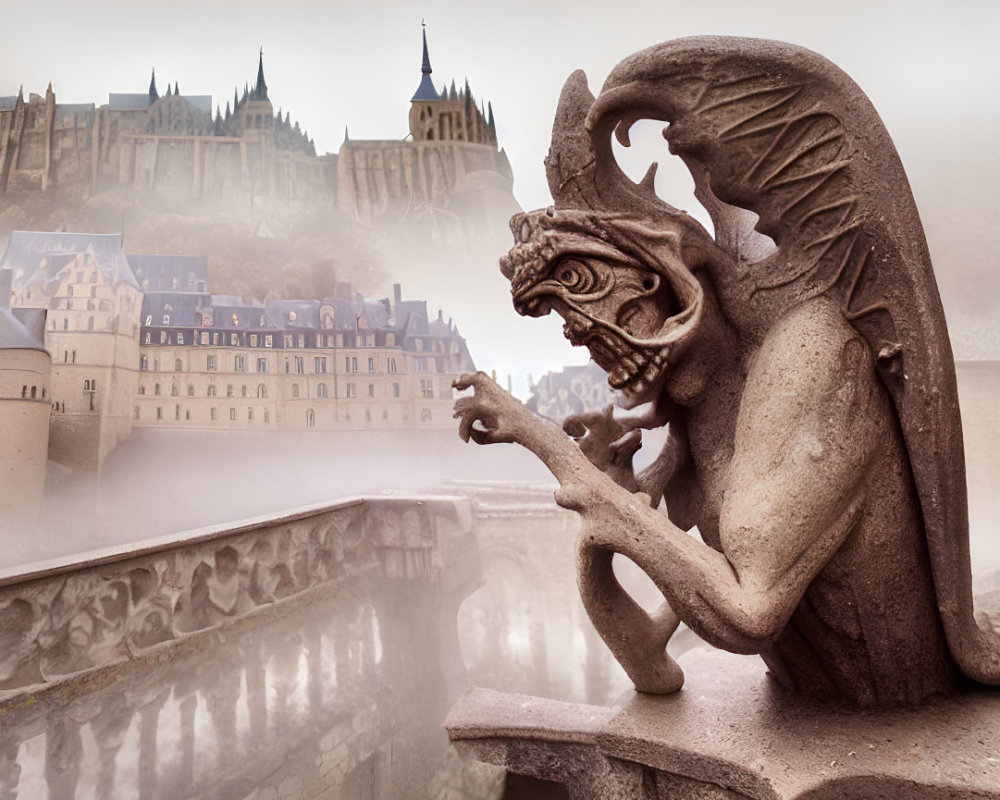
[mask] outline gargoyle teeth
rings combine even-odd
[[[630,375],[623,365],[617,365],[612,371],[609,376],[609,383],[614,389],[619,389],[627,383],[630,377]]]
[[[644,380],[651,383],[656,379],[661,369],[654,364],[650,364],[643,376]]]

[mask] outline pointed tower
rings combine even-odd
[[[254,101],[269,101],[267,90],[267,86],[264,77],[262,54],[262,46],[259,53],[259,58],[258,71],[255,85],[252,92],[251,96]]]
[[[411,107],[409,117],[411,138],[415,141],[433,140],[442,138],[442,131],[439,121],[440,105],[442,98],[434,87],[431,77],[432,71],[429,55],[426,33],[426,25],[422,31],[423,49],[421,71],[421,79],[417,89],[411,99]]]
[[[246,142],[252,145],[248,162],[252,185],[266,191],[276,184],[277,178],[275,155],[276,151],[276,121],[273,107],[268,95],[268,88],[264,77],[262,47],[259,52],[257,76],[253,86],[245,85],[243,96],[234,110],[236,134]]]
[[[149,102],[151,106],[155,101],[159,99],[159,94],[156,86],[155,75],[155,67],[152,70],[149,88]]]

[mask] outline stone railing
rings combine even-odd
[[[172,655],[180,645],[196,650],[208,633],[265,613],[289,601],[304,599],[346,579],[364,574],[404,581],[440,581],[442,536],[457,542],[472,526],[469,501],[451,496],[374,496],[303,508],[279,516],[208,528],[30,566],[16,571],[0,572],[0,704],[21,694],[37,693],[66,680],[138,660],[155,661]]]

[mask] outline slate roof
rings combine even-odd
[[[60,272],[79,254],[92,252],[101,271],[110,274],[112,286],[123,282],[137,289],[141,288],[132,272],[122,248],[120,234],[67,233],[59,232],[13,231],[6,250],[0,262],[0,269],[11,269],[13,273],[13,285],[17,287],[37,283],[47,285],[58,281]],[[43,268],[42,263],[43,259],[47,262]]]
[[[164,326],[163,320],[165,315],[169,316],[169,327],[201,327],[202,321],[198,309],[206,307],[210,304],[210,295],[203,293],[177,292],[154,292],[145,292],[143,299],[142,312],[142,321],[145,326],[147,318],[151,318],[148,324],[154,326]]]
[[[145,292],[167,292],[171,291],[194,292],[205,292],[207,280],[207,256],[194,256],[151,254],[127,254],[127,260],[137,280]]]
[[[440,99],[437,91],[433,85],[430,75],[424,74],[416,91],[412,97],[410,102],[423,101],[432,101]]]
[[[11,311],[0,307],[0,349],[28,349],[46,351],[43,343],[34,337],[27,328],[16,319]]]
[[[146,91],[142,93],[109,93],[109,107],[113,110],[139,110],[147,108],[155,102]],[[185,100],[202,112],[211,115],[212,111],[212,95],[180,95],[181,99]]]
[[[15,108],[17,103],[17,96],[2,96],[0,99],[0,110],[10,110]]]
[[[109,99],[108,104],[110,108],[115,110],[130,109],[141,109],[146,108],[151,105],[152,99],[146,91],[142,93],[109,93]]]
[[[319,312],[320,308],[320,300],[281,300],[266,302],[266,309],[270,318],[275,326],[283,330],[318,329],[320,322]]]

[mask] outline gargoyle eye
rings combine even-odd
[[[573,260],[568,260],[560,263],[554,271],[554,278],[571,293],[578,294],[588,293],[594,290],[598,283],[598,278],[594,271],[589,265]]]
[[[521,223],[519,235],[522,242],[526,242],[530,239],[531,233],[531,227],[527,219],[526,219]]]

